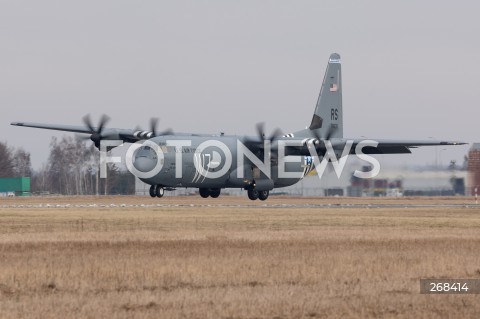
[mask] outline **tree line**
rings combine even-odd
[[[119,194],[135,194],[135,179],[132,174],[116,165],[111,163],[107,164],[107,179],[99,179],[99,160],[100,154],[97,148],[91,143],[86,143],[82,139],[64,136],[60,140],[53,137],[50,144],[50,153],[47,162],[38,169],[32,169],[30,153],[22,148],[9,147],[6,143],[0,141],[0,177],[31,177],[31,193],[44,193],[70,195]]]

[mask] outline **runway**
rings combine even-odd
[[[387,209],[410,208],[480,208],[480,204],[458,204],[454,203],[450,204],[421,204],[409,203],[387,204],[361,204],[355,203],[351,204],[347,203],[325,204],[324,203],[318,204],[306,203],[308,204],[269,204],[267,200],[265,203],[259,204],[226,204],[222,203],[214,204],[209,203],[205,204],[194,203],[190,204],[182,203],[169,203],[161,204],[143,203],[129,204],[123,203],[99,204],[95,203],[75,204],[52,204],[48,203],[32,204],[6,204],[0,205],[0,208],[7,209],[35,208],[40,209],[92,209],[111,209],[134,208],[139,208],[143,209],[148,208],[189,208],[236,208],[261,209]]]

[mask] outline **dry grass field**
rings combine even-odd
[[[419,278],[480,278],[480,209],[468,198],[368,199],[342,198],[271,198],[265,202],[252,202],[245,198],[227,197],[216,199],[203,199],[195,197],[166,197],[162,199],[139,197],[35,197],[29,198],[0,199],[0,318],[331,318],[478,318],[480,313],[480,295],[423,295],[419,293]],[[397,205],[393,207],[369,207],[368,204]],[[347,203],[365,205],[360,207],[346,207]],[[428,204],[451,205],[433,207]]]

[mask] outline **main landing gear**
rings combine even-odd
[[[160,198],[164,196],[164,188],[160,185],[152,185],[150,188],[149,193],[151,197],[158,197]]]
[[[256,200],[258,199],[264,201],[269,197],[269,191],[267,190],[260,191],[253,189],[249,189],[247,194],[250,200]],[[199,193],[202,198],[206,198],[210,197],[215,198],[219,197],[221,193],[221,188],[199,188]],[[165,188],[161,185],[152,185],[149,190],[150,197],[158,197],[160,198],[164,196]],[[172,188],[168,188],[168,186],[166,190],[175,190]]]
[[[207,198],[209,197],[216,198],[220,196],[221,190],[220,188],[199,188],[199,192],[201,197],[203,198]]]
[[[254,189],[250,189],[249,191],[248,189],[248,197],[250,200],[254,200],[259,199],[263,201],[267,199],[269,195],[269,191],[267,190],[263,191],[259,191]]]

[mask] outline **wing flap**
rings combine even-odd
[[[364,154],[407,154],[411,153],[410,149],[406,146],[400,145],[384,145],[380,144],[376,147],[372,147],[368,146],[361,149]],[[355,148],[352,148],[351,154],[355,154]]]

